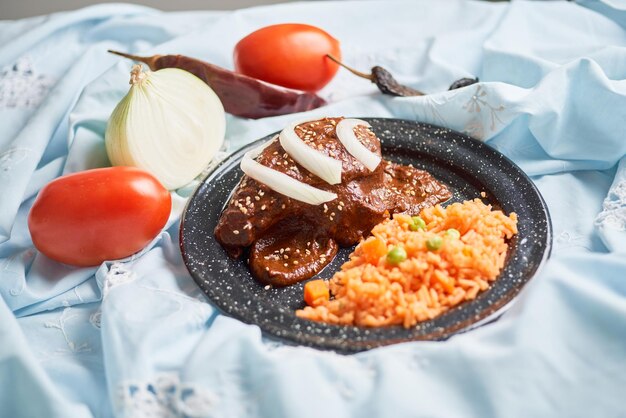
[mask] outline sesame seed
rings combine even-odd
[[[335,216],[335,212],[331,212],[331,217],[334,217]]]
[[[285,250],[283,249],[285,248],[281,248],[280,250],[280,254],[283,254]]]
[[[283,257],[285,259],[289,259],[289,256],[286,254],[284,254]]]
[[[288,267],[288,263],[284,263],[284,267]]]
[[[269,272],[270,268],[269,270],[269,267],[265,267],[265,270]],[[268,286],[269,286],[269,285],[268,284]],[[266,285],[266,287],[267,287],[267,286]]]
[[[286,205],[284,204],[282,204],[281,208],[284,209],[286,208]]]
[[[256,196],[254,197],[256,201],[260,201],[260,197],[258,196]]]
[[[262,205],[261,208],[261,210],[265,210],[266,209],[266,205]]]
[[[266,285],[264,288],[266,290],[268,290],[272,287],[270,285]],[[267,267],[266,266],[266,270],[269,271],[269,268]]]
[[[300,263],[296,260],[294,260],[293,263],[294,265],[298,265]]]
[[[233,234],[238,235],[240,232],[237,230],[233,230]]]

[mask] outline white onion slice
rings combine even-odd
[[[292,158],[302,166],[312,173],[330,184],[337,184],[341,183],[341,179],[342,165],[340,161],[319,152],[302,141],[295,131],[296,126],[304,122],[294,122],[286,127],[279,135],[281,145]]]
[[[244,173],[255,180],[266,185],[272,190],[299,201],[313,205],[319,205],[337,198],[336,194],[322,190],[301,182],[285,174],[265,166],[259,163],[254,160],[263,150],[276,140],[276,137],[259,147],[247,152],[243,157],[240,166]]]
[[[338,138],[349,153],[371,171],[374,171],[381,161],[381,157],[372,152],[359,141],[354,132],[354,127],[361,125],[368,127],[372,126],[368,123],[359,119],[343,119],[336,125],[336,133]]]

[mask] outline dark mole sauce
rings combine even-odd
[[[215,236],[231,257],[240,257],[249,246],[249,266],[255,278],[265,284],[285,286],[310,278],[323,269],[335,256],[339,246],[345,247],[354,245],[369,234],[373,227],[394,213],[418,214],[422,209],[447,200],[451,197],[450,191],[425,171],[383,160],[372,173],[348,153],[336,136],[335,127],[341,118],[327,118],[299,125],[295,130],[303,141],[321,152],[342,161],[342,184],[330,185],[312,174],[295,162],[276,141],[267,147],[257,158],[257,162],[318,188],[336,193],[337,199],[318,206],[311,205],[291,199],[246,176],[242,180],[222,214],[215,230]],[[354,130],[357,137],[368,149],[380,155],[380,141],[367,127],[359,126]]]

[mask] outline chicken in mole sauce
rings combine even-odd
[[[318,206],[304,203],[281,194],[245,175],[225,208],[215,229],[215,236],[231,257],[238,258],[249,247],[249,266],[255,278],[266,285],[285,286],[310,278],[322,270],[335,256],[339,247],[353,246],[368,235],[373,227],[392,214],[402,212],[415,215],[425,208],[447,200],[451,197],[450,191],[425,171],[383,160],[374,171],[370,171],[347,151],[336,136],[336,125],[343,118],[326,118],[297,125],[295,131],[304,142],[324,154],[342,162],[342,183],[334,185],[328,184],[296,163],[276,141],[263,150],[256,160],[260,164],[286,174],[299,181],[336,194],[338,198]],[[381,155],[380,140],[365,126],[358,125],[353,129],[358,140],[373,153]]]

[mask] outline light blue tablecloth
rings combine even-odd
[[[125,4],[95,6],[75,12],[0,23],[0,417],[314,417],[626,417],[626,7],[618,0],[581,0],[579,4],[568,2],[368,1],[295,3],[230,12],[165,13]],[[50,261],[33,249],[25,220],[38,189],[60,174],[108,165],[102,138],[109,113],[128,88],[129,63],[105,52],[108,48],[145,53],[182,53],[232,68],[232,46],[251,30],[274,23],[296,21],[318,25],[340,39],[345,61],[363,70],[377,64],[387,67],[402,81],[433,95],[415,98],[383,98],[371,84],[342,71],[322,93],[332,103],[305,116],[350,115],[408,118],[448,126],[488,142],[519,164],[536,182],[551,210],[555,238],[553,256],[501,321],[443,342],[414,342],[347,356],[264,341],[258,328],[221,315],[205,300],[183,266],[178,247],[178,218],[186,198],[177,194],[169,226],[139,258],[89,269],[70,268]],[[301,114],[254,121],[228,117],[227,139],[230,151],[280,128]],[[452,80],[478,75],[482,83],[452,92],[445,91]]]

